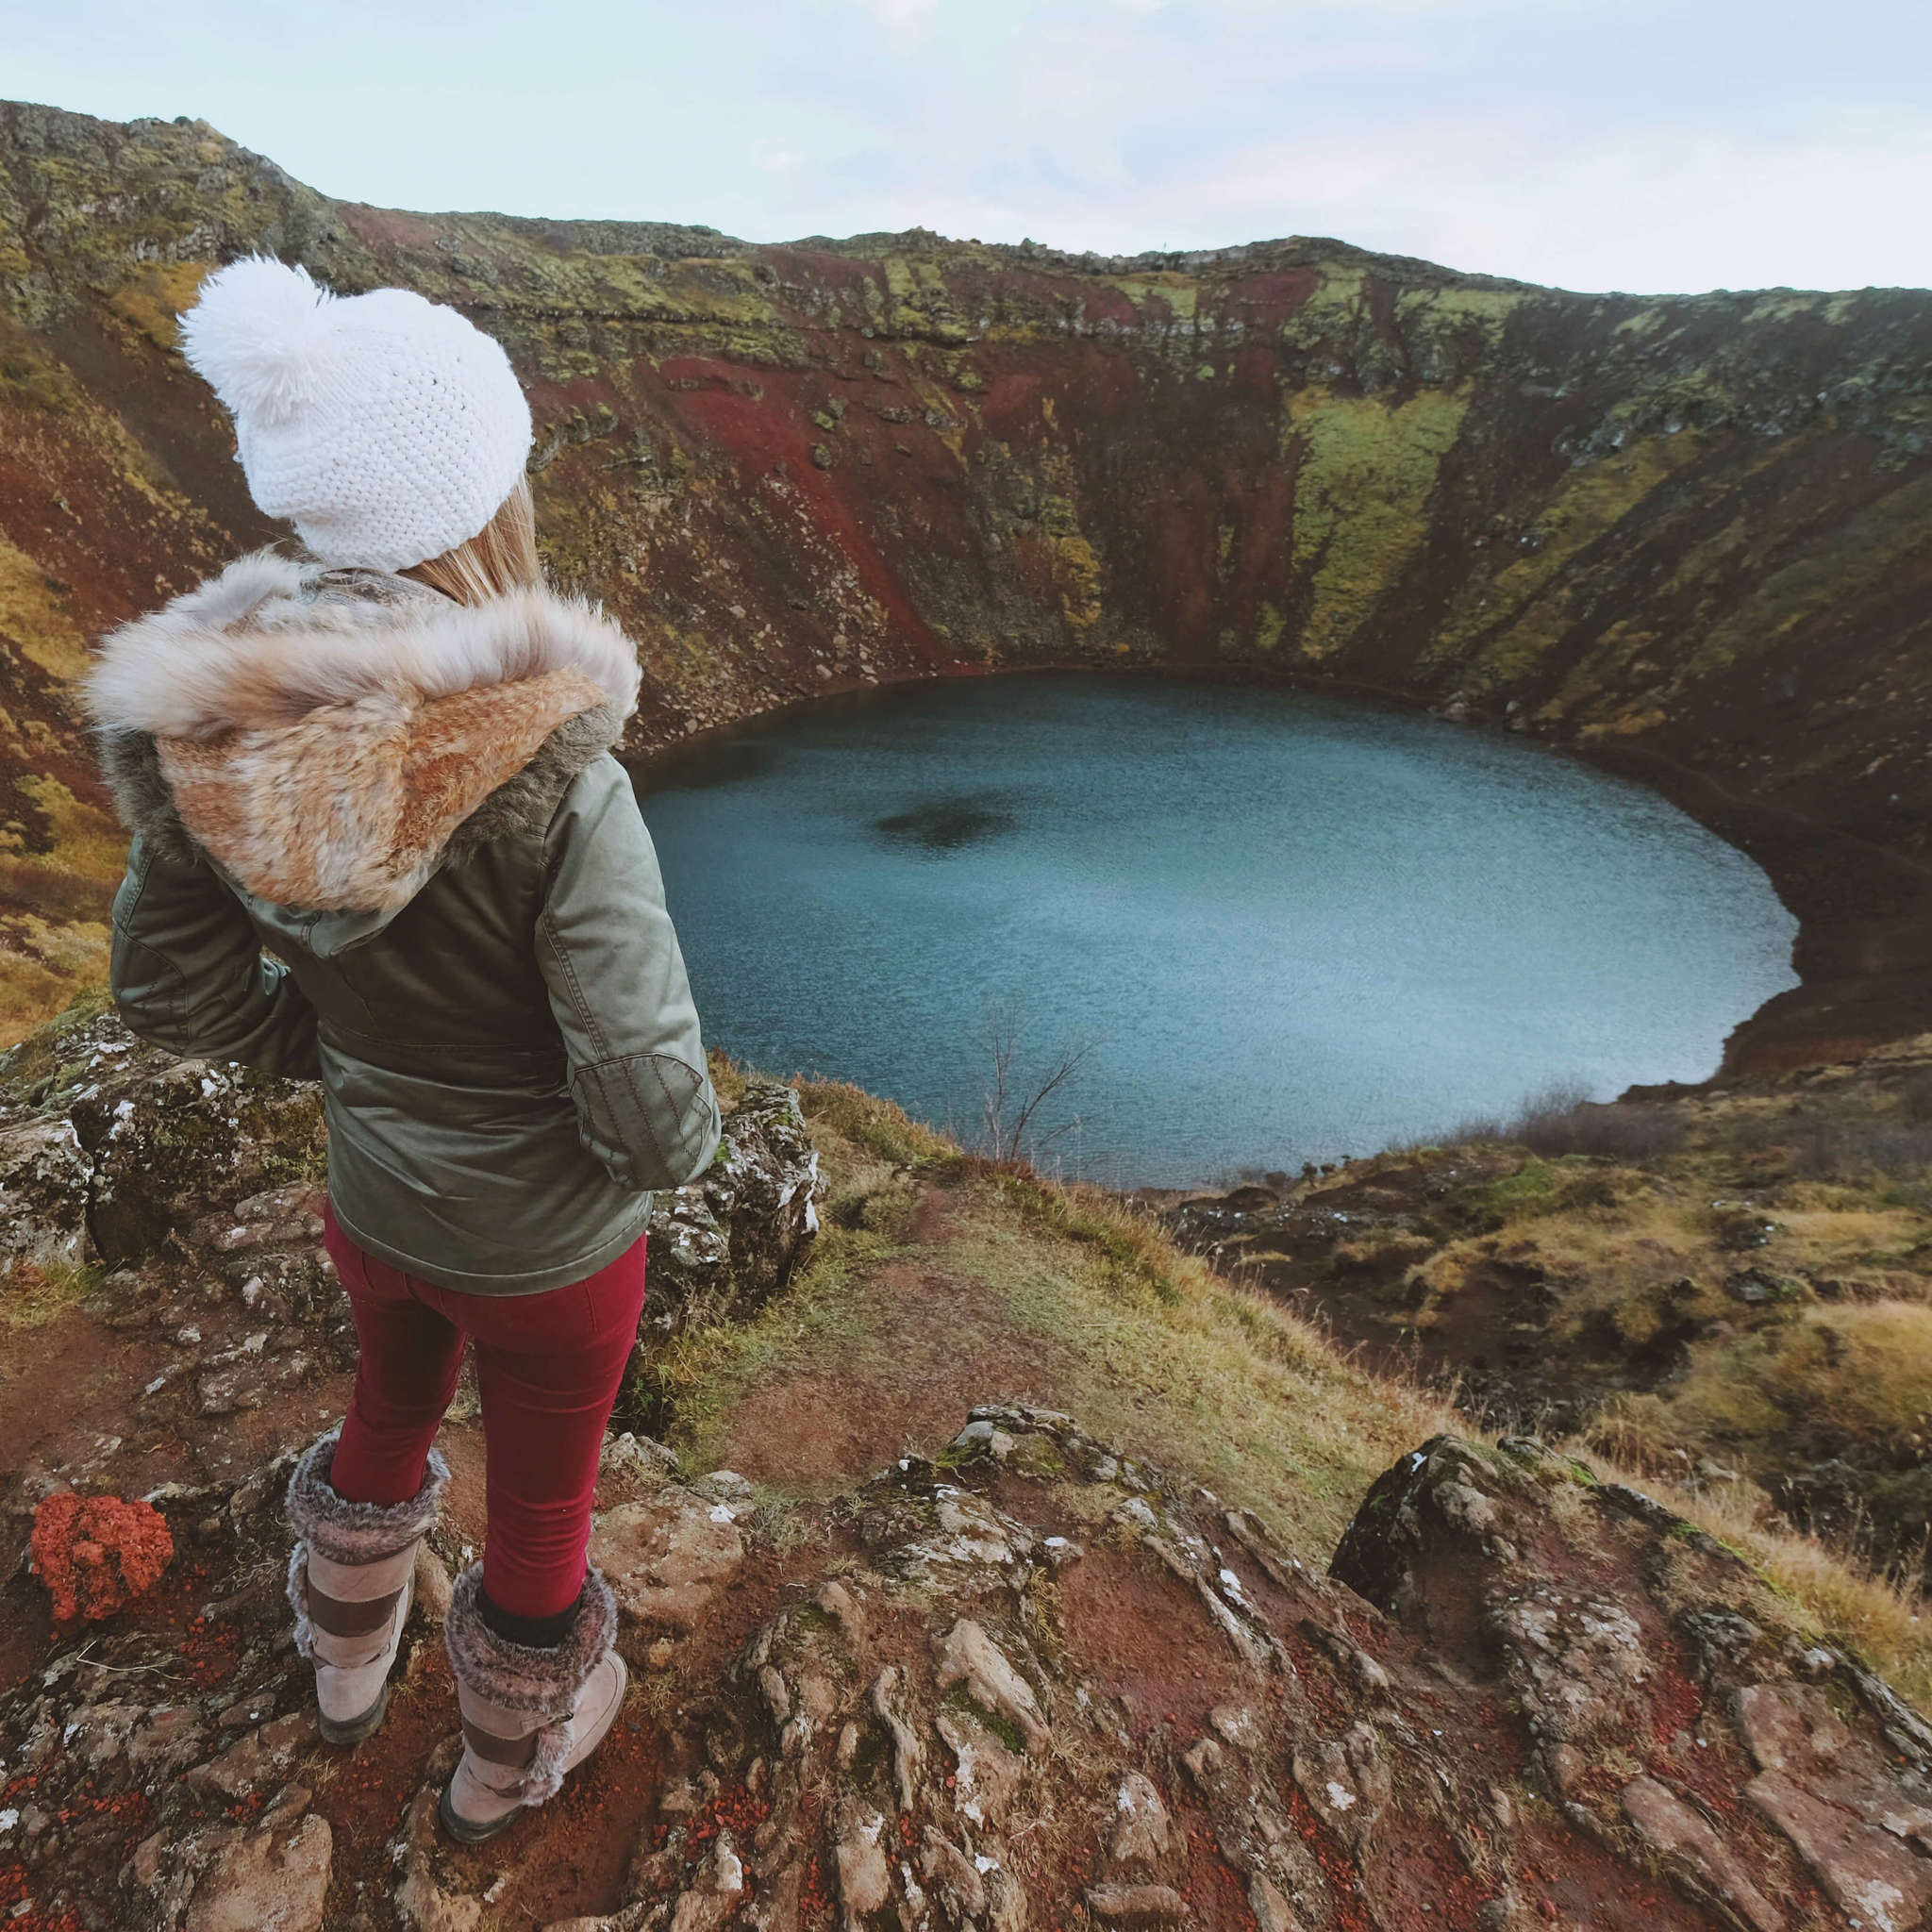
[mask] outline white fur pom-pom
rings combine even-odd
[[[272,423],[285,418],[311,398],[319,373],[318,357],[324,334],[314,326],[320,311],[334,296],[312,281],[306,269],[261,256],[244,258],[218,271],[202,284],[197,304],[181,317],[184,353],[191,366],[208,381],[229,411]]]

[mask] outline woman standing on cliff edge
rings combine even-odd
[[[458,1576],[445,1625],[466,1747],[441,1806],[450,1834],[475,1843],[550,1795],[610,1728],[626,1688],[610,1591],[586,1559],[599,1448],[645,1301],[645,1224],[654,1189],[683,1184],[712,1159],[721,1124],[685,971],[632,787],[611,753],[640,686],[635,648],[598,609],[548,590],[537,556],[528,483],[529,410],[503,350],[453,310],[397,289],[338,299],[297,268],[251,258],[213,275],[183,322],[187,357],[232,413],[248,487],[264,513],[292,519],[308,557],[259,552],[108,638],[89,687],[106,770],[135,841],[113,910],[112,990],[130,1028],[166,1049],[323,1080],[329,1137],[326,1246],[350,1298],[361,1353],[347,1417],[303,1456],[288,1489],[297,1644],[314,1665],[324,1737],[350,1743],[381,1723],[419,1542],[433,1525],[447,1468],[431,1444],[472,1341],[486,1430],[489,1529],[483,1560]]]

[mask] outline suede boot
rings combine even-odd
[[[350,1502],[336,1492],[327,1479],[339,1436],[338,1429],[321,1438],[296,1465],[288,1489],[287,1514],[298,1539],[289,1566],[288,1593],[296,1617],[295,1646],[315,1670],[321,1735],[333,1743],[354,1743],[375,1732],[386,1711],[389,1674],[397,1653],[411,1600],[417,1546],[437,1520],[439,1497],[449,1472],[441,1455],[431,1450],[422,1486],[413,1497],[392,1506]]]
[[[591,1569],[569,1627],[555,1648],[515,1643],[489,1627],[480,1614],[481,1566],[476,1564],[458,1577],[444,1626],[445,1641],[458,1684],[465,1750],[440,1803],[442,1827],[457,1841],[472,1845],[500,1834],[525,1807],[541,1804],[556,1793],[565,1774],[591,1755],[612,1726],[625,1697],[628,1672],[614,1647],[618,1618],[613,1595],[599,1572]]]

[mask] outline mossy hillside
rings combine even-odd
[[[1288,1218],[1222,1241],[1223,1264],[1238,1276],[1323,1307],[1342,1336],[1456,1383],[1458,1400],[1495,1427],[1569,1430],[1641,1473],[1724,1491],[1727,1511],[1748,1522],[1809,1521],[1913,1574],[1922,1562],[1932,1419],[1932,1039],[1918,1039],[1853,1065],[1726,1081],[1704,1091],[1646,1096],[1606,1108],[1538,1107],[1515,1122],[1474,1123],[1435,1145],[1353,1162],[1299,1187]]]
[[[1695,432],[1680,432],[1676,437],[1653,439],[1572,472],[1558,483],[1525,529],[1491,544],[1451,606],[1426,654],[1430,660],[1462,664],[1464,690],[1474,693],[1520,685],[1577,622],[1577,565],[1587,551],[1626,520],[1672,474],[1699,454]]]
[[[1932,476],[1918,475],[1836,521],[1802,554],[1775,563],[1753,589],[1713,623],[1698,646],[1674,671],[1679,689],[1747,657],[1772,656],[1780,644],[1828,614],[1846,582],[1912,581],[1932,566]]]
[[[1295,486],[1294,566],[1302,580],[1305,612],[1297,646],[1304,657],[1320,661],[1344,648],[1379,599],[1392,591],[1428,528],[1427,508],[1442,457],[1457,440],[1468,407],[1467,396],[1425,389],[1400,402],[1311,392],[1291,398],[1283,429],[1283,458],[1292,466]]]
[[[750,1324],[684,1335],[658,1363],[653,1411],[690,1468],[756,1453],[771,1440],[774,1400],[823,1437],[857,1429],[854,1457],[868,1468],[901,1453],[944,1457],[963,1403],[1012,1397],[1106,1418],[1107,1440],[1255,1512],[1308,1562],[1326,1556],[1379,1473],[1425,1439],[1469,1424],[1410,1380],[1375,1378],[1324,1332],[1176,1249],[1146,1212],[1117,1198],[978,1160],[886,1102],[849,1086],[804,1080],[800,1096],[827,1186],[821,1236],[794,1278]],[[1858,1560],[1790,1530],[1749,1485],[1678,1484],[1654,1463],[1634,1469],[1600,1442],[1532,1458],[1542,1480],[1639,1482],[1758,1567],[1793,1626],[1848,1641],[1920,1698],[1932,1684],[1932,1640],[1916,1590],[1875,1581]],[[1591,1158],[1537,1157],[1541,1181],[1512,1189],[1521,1156],[1495,1151],[1484,1208],[1538,1226],[1578,1209],[1556,1206]],[[911,1383],[931,1383],[930,1425],[874,1438],[854,1411]],[[755,1474],[769,1503],[838,1492],[844,1474],[780,1460]],[[974,1387],[988,1357],[1007,1360],[1014,1387]],[[1475,1442],[1470,1454],[1502,1463],[1507,1452]]]
[[[106,397],[70,375],[47,395],[0,384],[0,1040],[10,1040],[107,968],[107,908],[125,851],[86,737],[77,689],[91,637],[191,583],[264,526],[230,524],[208,512],[201,475],[165,462],[155,440]],[[160,352],[148,331],[104,310],[95,366],[145,368]],[[141,411],[172,422],[178,405],[202,434],[208,401],[182,375],[174,387],[158,383],[140,397]]]

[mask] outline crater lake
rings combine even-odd
[[[1085,1057],[1039,1113],[1031,1150],[1040,1164],[1120,1186],[1198,1184],[1445,1135],[1466,1119],[1503,1116],[1557,1087],[1607,1100],[1627,1085],[1710,1075],[1730,1028],[1790,985],[1795,923],[1757,864],[1657,794],[1523,739],[1317,694],[1183,679],[1063,673],[906,685],[759,720],[641,766],[637,784],[709,1041],[753,1068],[852,1080],[973,1142],[981,1137],[996,1030],[1007,1036],[1017,1101],[1070,1051]]]

